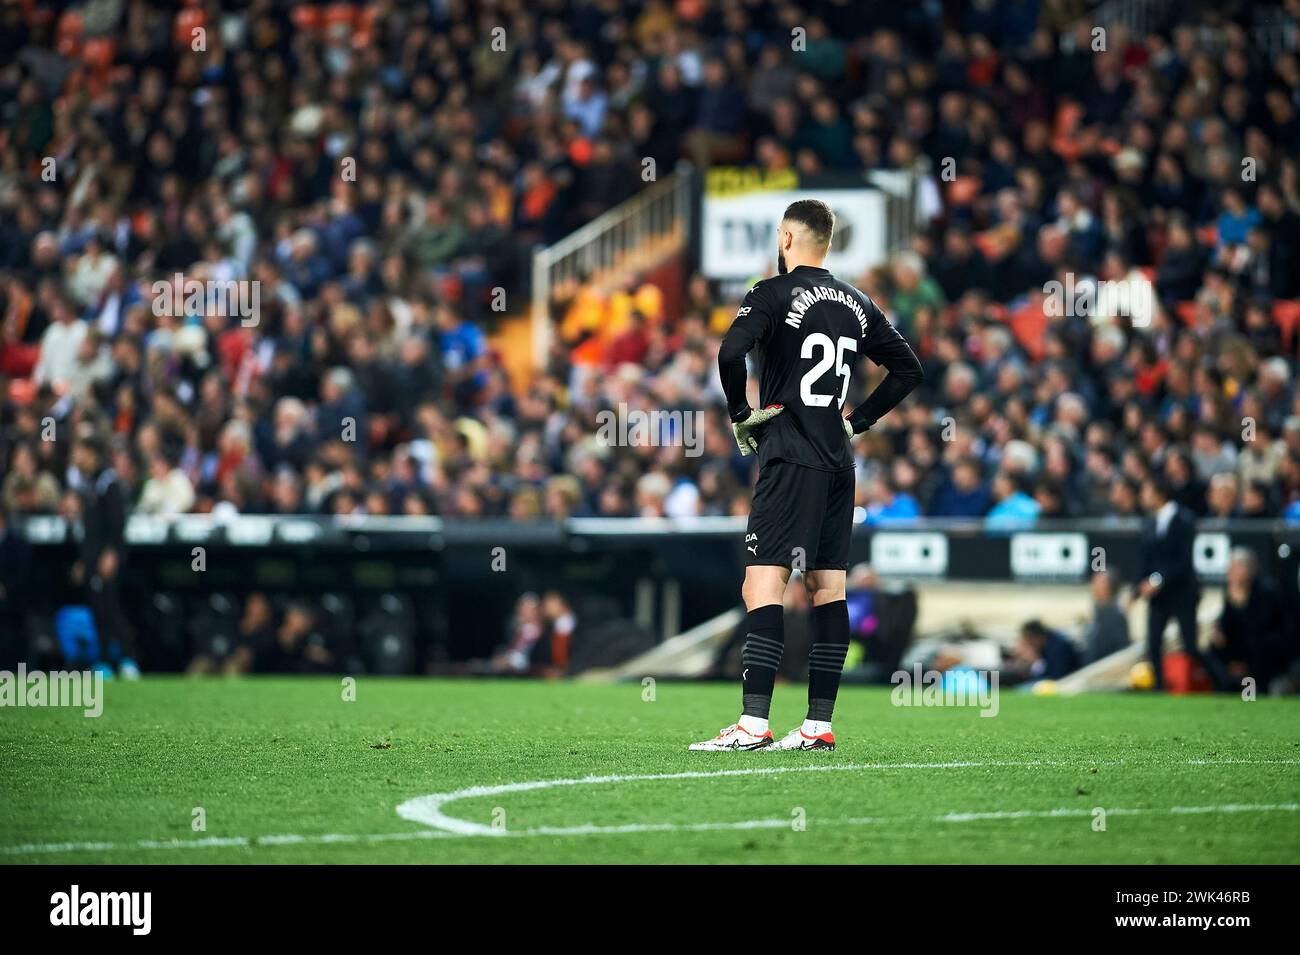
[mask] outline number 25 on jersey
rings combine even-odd
[[[851,370],[849,361],[845,359],[845,351],[857,353],[857,339],[842,335],[836,343],[826,333],[818,332],[809,335],[803,341],[799,356],[804,359],[817,359],[812,367],[802,378],[800,384],[800,397],[804,404],[811,407],[827,407],[836,396],[832,394],[824,394],[814,391],[813,387],[830,368],[835,367],[837,377],[842,380],[837,406],[842,408],[846,399]]]

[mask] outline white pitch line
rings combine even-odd
[[[435,830],[461,836],[500,837],[527,835],[588,835],[606,833],[673,831],[656,828],[654,824],[605,827],[590,823],[567,827],[545,827],[544,831],[536,829],[511,830],[449,816],[445,810],[451,804],[467,798],[479,798],[561,787],[633,782],[732,777],[798,772],[809,772],[900,769],[940,769],[1072,765],[1061,761],[1033,761],[993,762],[873,763],[753,767],[741,769],[652,774],[609,775],[467,787],[459,790],[413,798],[399,805],[397,811],[399,817],[426,825]],[[788,825],[790,820],[749,820],[728,825],[732,828],[764,828]],[[1196,761],[1195,765],[1211,765],[1205,761]],[[1196,807],[1179,810],[1194,813]],[[1079,764],[1074,765],[1104,765],[1100,763]]]
[[[262,836],[210,837],[196,839],[140,840],[133,842],[86,842],[40,843],[0,847],[0,855],[10,855],[131,850],[169,850],[236,847],[241,848],[280,845],[307,845],[411,841],[450,838],[451,834],[434,830],[416,830],[391,833],[369,834],[275,834]]]
[[[0,847],[0,854],[10,855],[131,850],[158,850],[297,845],[350,844],[433,840],[457,838],[459,834],[431,829],[427,830],[372,834],[326,834],[316,835],[282,834],[252,837],[207,838],[194,840],[142,840],[132,843],[95,842],[34,844]],[[664,832],[734,831],[789,828],[791,819],[775,818],[732,822],[631,824],[612,826],[536,827],[524,830],[503,831],[507,836],[535,836],[607,835]],[[1221,805],[1157,808],[1111,808],[1105,810],[1108,815],[1161,815],[1300,811],[1300,804],[1229,804]],[[1049,810],[1026,810],[943,814],[932,817],[935,822],[953,823],[1033,818],[1067,818],[1090,817],[1093,810],[1066,807]],[[894,822],[915,822],[911,816],[849,817],[809,820],[809,827],[885,825]]]
[[[1231,804],[1212,806],[1129,808],[1120,807],[1109,809],[1102,807],[1107,815],[1198,814],[1215,813],[1274,812],[1300,812],[1300,804],[1286,803],[1282,804]],[[1029,810],[955,813],[950,813],[934,817],[937,822],[961,822],[1029,818],[1090,817],[1095,810],[1071,807],[1048,810]]]
[[[379,834],[274,834],[261,836],[211,837],[123,842],[99,841],[24,844],[0,847],[0,855],[48,854],[132,850],[170,850],[216,848],[252,848],[262,846],[352,844],[431,840],[464,836],[554,836],[781,829],[791,826],[791,820],[783,818],[701,823],[654,823],[601,826],[593,824],[565,827],[542,826],[519,830],[497,829],[444,815],[441,808],[457,800],[567,786],[612,784],[623,782],[719,778],[801,772],[869,770],[907,770],[1065,766],[1125,765],[1122,761],[1019,760],[833,764],[806,766],[773,766],[660,774],[611,775],[469,787],[449,793],[418,797],[400,804],[397,814],[431,828]],[[1156,808],[1117,808],[1105,810],[1110,815],[1184,814],[1300,811],[1300,803],[1242,804]],[[949,823],[1024,818],[1057,818],[1091,816],[1091,810],[1068,807],[1049,810],[1025,810],[940,814],[932,821]],[[813,819],[812,824],[849,826],[914,822],[914,816]],[[1300,765],[1300,760],[1190,759],[1183,765]]]
[[[1042,766],[1054,764],[1042,761],[979,762],[963,761],[926,763],[869,763],[802,766],[773,766],[726,770],[696,771],[662,774],[638,774],[593,776],[468,787],[450,792],[432,794],[407,800],[397,807],[397,814],[407,820],[421,823],[433,829],[464,836],[499,837],[522,834],[529,830],[513,831],[450,816],[443,811],[448,804],[469,798],[479,798],[560,787],[651,781],[705,779],[803,772],[832,772],[877,769],[939,769]],[[602,827],[586,824],[580,826],[551,828],[548,835],[579,835],[602,831]]]

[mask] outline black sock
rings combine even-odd
[[[768,719],[776,674],[781,662],[784,642],[783,627],[783,607],[778,603],[750,610],[746,619],[746,636],[742,653],[742,715]]]
[[[831,721],[849,641],[849,621],[846,600],[840,600],[814,607],[812,611],[812,645],[809,653],[808,720]]]

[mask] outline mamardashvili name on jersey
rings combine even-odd
[[[811,306],[822,301],[833,301],[850,309],[856,318],[865,337],[869,323],[868,316],[858,300],[853,296],[838,288],[831,286],[814,286],[805,290],[793,300],[784,322],[797,329],[801,326],[804,315]]]

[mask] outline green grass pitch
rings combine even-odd
[[[358,678],[355,701],[344,701],[340,679],[191,680],[150,676],[138,684],[108,683],[100,719],[65,709],[0,708],[0,863],[104,863],[883,862],[1264,863],[1300,859],[1300,701],[1128,695],[1043,698],[1005,691],[998,716],[984,719],[975,709],[894,707],[887,689],[844,688],[835,720],[840,746],[835,753],[687,753],[684,747],[735,718],[740,693],[732,686],[660,683],[648,702],[641,685]],[[779,686],[773,713],[774,730],[785,731],[802,717],[803,687]],[[414,799],[436,823],[399,817],[397,807]],[[205,816],[205,831],[193,830],[196,808]],[[470,789],[452,800],[417,800]]]

